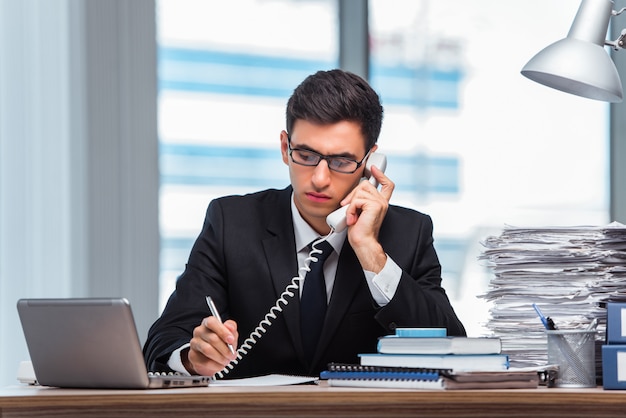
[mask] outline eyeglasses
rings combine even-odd
[[[310,150],[297,148],[291,148],[290,140],[289,138],[288,148],[291,159],[294,163],[305,166],[317,166],[324,159],[327,163],[329,169],[337,172],[349,174],[353,173],[361,166],[363,162],[369,155],[371,150],[369,150],[361,161],[356,161],[345,157],[335,156],[326,156]]]

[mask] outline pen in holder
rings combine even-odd
[[[532,305],[539,316],[546,329],[548,352],[548,363],[559,365],[559,372],[555,383],[555,387],[596,387],[595,355],[595,340],[597,320],[593,321],[586,330],[558,330],[551,319],[543,315],[537,305]]]
[[[595,350],[595,338],[596,330],[546,330],[548,351],[548,364],[557,364],[559,368],[558,376],[555,382],[555,387],[596,387]]]

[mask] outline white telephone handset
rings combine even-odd
[[[369,156],[365,166],[364,175],[376,188],[379,184],[371,173],[371,166],[375,166],[379,169],[384,172],[386,168],[387,162],[386,156],[383,154],[374,152]],[[349,205],[345,205],[328,215],[326,219],[327,224],[336,232],[342,232],[347,226],[346,213]]]

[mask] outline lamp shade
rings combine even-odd
[[[583,0],[569,33],[567,37],[548,46],[535,55],[524,67],[521,72],[526,77],[541,84],[569,93],[592,99],[613,102],[622,102],[622,85],[616,67],[604,47],[605,38],[607,31],[613,3],[609,0]]]

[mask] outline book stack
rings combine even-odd
[[[379,338],[377,353],[367,354],[360,354],[360,364],[329,364],[328,369],[320,374],[320,378],[332,386],[375,387],[417,389],[467,389],[490,388],[530,388],[537,387],[539,380],[537,370],[509,370],[508,356],[501,353],[501,340],[496,337],[447,337],[445,328],[398,328],[395,334]]]
[[[361,365],[393,367],[406,367],[436,369],[450,369],[456,371],[489,371],[506,370],[509,366],[508,355],[502,354],[501,349],[501,340],[497,337],[449,337],[445,328],[397,328],[395,334],[379,338],[377,353],[359,355]]]

